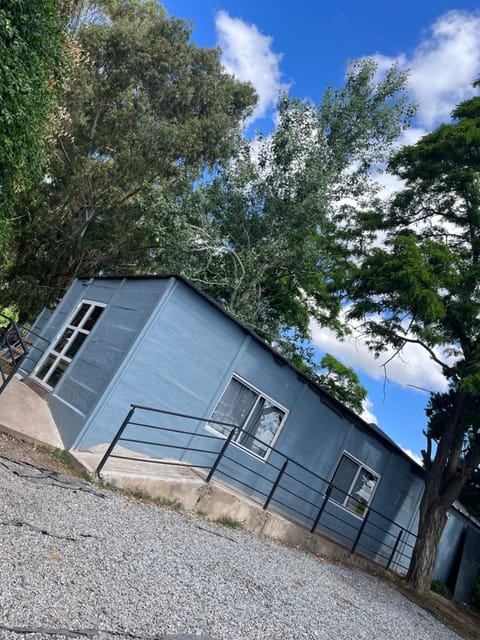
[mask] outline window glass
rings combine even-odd
[[[74,331],[73,329],[69,328],[67,328],[63,333],[57,343],[55,344],[54,349],[57,353],[60,353],[65,346],[69,338],[73,335]]]
[[[83,329],[87,331],[91,331],[91,330],[104,310],[104,308],[99,306],[95,306],[93,310],[82,326]]]
[[[68,366],[69,362],[63,359],[59,359],[55,367],[50,375],[45,381],[52,387],[56,385],[64,373]]]
[[[217,406],[211,418],[220,422],[224,422],[242,427],[252,408],[257,398],[257,394],[235,379],[232,379],[229,384]],[[212,428],[227,436],[231,433],[231,427],[214,424]]]
[[[332,485],[331,498],[337,502],[343,504],[346,498],[358,470],[358,464],[353,461],[349,457],[343,456],[339,464],[332,480]]]
[[[344,506],[354,513],[363,517],[370,502],[376,485],[378,481],[378,477],[367,469],[344,454],[339,464],[332,480],[332,490],[330,496],[333,500]]]
[[[66,349],[65,355],[71,359],[76,354],[78,350],[85,340],[87,338],[88,334],[82,332],[78,332],[72,340],[71,340],[67,350]]]
[[[266,399],[262,399],[258,404],[246,427],[247,434],[242,433],[238,442],[264,458],[268,451],[268,447],[273,441],[282,422],[285,413],[279,409]]]
[[[75,313],[45,359],[40,365],[34,376],[52,388],[56,385],[63,375],[74,357],[87,337],[103,311],[104,307],[94,303],[82,302],[81,306]]]
[[[49,355],[39,370],[36,375],[40,380],[43,380],[52,365],[55,361],[55,356]]]
[[[75,315],[70,323],[70,324],[74,326],[78,326],[86,314],[90,307],[90,305],[86,303],[83,303]]]
[[[262,395],[233,377],[213,413],[212,419],[237,425],[243,429],[232,437],[238,444],[263,458],[268,455],[269,447],[273,442],[285,416],[285,412]],[[231,427],[208,423],[210,428],[225,436],[230,435]]]
[[[350,491],[351,496],[347,502],[347,507],[360,515],[363,515],[369,502],[373,492],[377,479],[374,475],[362,467]]]

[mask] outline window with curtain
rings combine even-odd
[[[240,427],[234,435],[232,441],[264,459],[268,456],[271,447],[277,438],[286,418],[287,412],[260,392],[237,378],[232,378],[217,405],[207,426],[224,437],[228,437],[232,429],[232,425]]]
[[[332,480],[332,490],[330,494],[330,498],[360,517],[364,517],[368,506],[372,500],[375,489],[380,477],[364,466],[344,453],[338,465]]]

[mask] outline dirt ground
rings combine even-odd
[[[428,611],[467,640],[480,640],[480,616],[467,607],[450,601],[433,592],[421,596],[409,589],[401,578],[390,573],[388,580],[406,597]],[[0,461],[2,457],[12,460],[29,464],[35,467],[67,474],[75,474],[75,469],[69,461],[68,454],[52,450],[47,447],[25,442],[0,431]]]

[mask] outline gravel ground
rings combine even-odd
[[[453,640],[461,637],[381,581],[362,572],[326,562],[311,555],[201,520],[197,517],[146,504],[101,491],[77,479],[48,472],[0,457],[0,577],[0,638],[7,640],[90,638],[94,640],[153,640],[181,634],[227,640],[359,639],[378,640]]]

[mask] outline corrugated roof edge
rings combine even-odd
[[[251,328],[225,309],[217,302],[203,292],[185,277],[175,274],[168,274],[164,275],[130,275],[122,276],[118,275],[110,276],[106,275],[77,277],[77,280],[131,280],[161,279],[166,280],[172,278],[184,284],[234,322],[256,341],[271,352],[274,358],[294,370],[297,376],[304,382],[319,396],[320,400],[336,413],[342,417],[351,421],[361,429],[374,437],[409,461],[413,472],[423,477],[424,469],[384,432],[373,423],[368,423],[352,410],[335,398],[321,387],[267,343]]]

